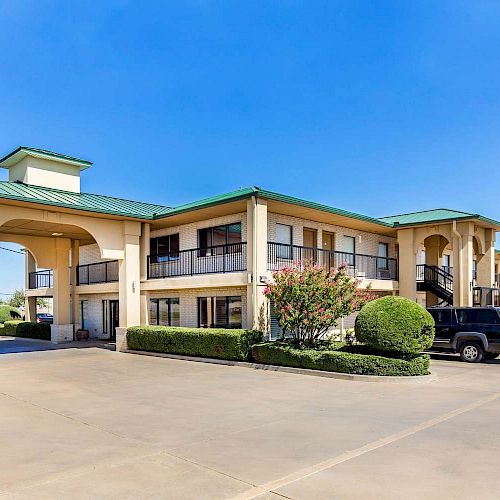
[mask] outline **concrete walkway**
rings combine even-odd
[[[498,420],[500,413],[500,363],[469,365],[455,361],[439,360],[432,363],[438,379],[420,385],[355,382],[117,353],[95,348],[79,349],[72,348],[0,355],[0,498],[73,499],[202,498],[317,499],[499,498],[500,479],[497,472],[500,443]]]

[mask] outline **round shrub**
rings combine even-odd
[[[431,347],[434,339],[434,321],[430,313],[416,303],[406,298],[394,296],[387,296],[370,302],[363,306],[357,317],[355,324],[355,333],[357,340],[375,349],[386,351],[414,354]]]
[[[9,321],[19,319],[21,319],[21,315],[17,309],[8,305],[0,305],[0,323],[4,323],[5,321]]]

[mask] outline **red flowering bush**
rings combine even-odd
[[[345,266],[329,270],[317,265],[299,263],[291,267],[286,267],[273,273],[273,282],[265,288],[264,293],[274,304],[274,310],[278,323],[283,331],[291,335],[293,339],[304,345],[310,345],[321,339],[329,329],[335,326],[338,319],[359,310],[364,304],[373,298],[370,293],[369,288],[359,288],[359,281],[347,275]]]

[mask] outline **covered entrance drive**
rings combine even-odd
[[[139,251],[142,226],[140,221],[119,214],[126,207],[130,211],[130,203],[110,198],[80,193],[80,171],[91,166],[90,162],[35,149],[20,148],[0,160],[0,166],[9,169],[9,181],[0,181],[0,241],[12,242],[26,247],[26,320],[36,320],[36,296],[52,297],[54,321],[51,327],[51,341],[56,342],[72,341],[75,328],[80,327],[79,297],[84,294],[111,293],[117,295],[118,301],[111,301],[109,315],[110,334],[114,336],[116,328],[140,324],[140,270]],[[95,262],[80,267],[80,247],[93,244],[96,249]]]

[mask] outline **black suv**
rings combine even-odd
[[[495,358],[500,355],[500,308],[490,307],[437,307],[427,309],[435,321],[435,336],[433,348],[445,349],[460,353],[460,357],[464,361],[473,363]]]

